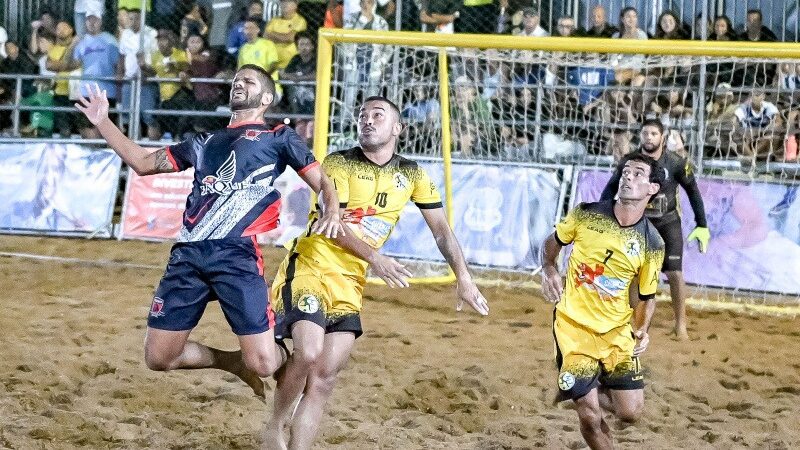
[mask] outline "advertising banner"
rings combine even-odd
[[[547,234],[552,231],[558,207],[561,184],[558,171],[526,167],[453,163],[453,169],[455,233],[470,264],[504,268],[531,269],[540,266],[540,246]],[[410,202],[405,208],[398,224],[382,250],[386,255],[429,260],[443,260],[431,233],[417,207]],[[441,162],[421,162],[422,166],[426,169],[444,197],[443,171]]]
[[[800,278],[796,276],[800,263],[800,202],[796,201],[799,187],[776,183],[725,180],[715,178],[698,178],[698,184],[704,202],[711,239],[707,253],[700,253],[696,242],[689,244],[684,240],[695,226],[693,213],[685,193],[681,190],[681,205],[684,242],[684,276],[687,282],[700,285],[788,294],[800,294]],[[601,170],[581,170],[576,177],[577,186],[573,205],[583,201],[594,201],[598,199],[611,173]]]
[[[52,144],[17,144],[13,145],[0,145],[0,189],[0,232],[60,235],[77,235],[90,234],[103,237],[110,237],[113,211],[119,178],[121,160],[111,150],[95,150],[74,145]]]

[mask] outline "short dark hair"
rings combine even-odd
[[[363,101],[362,106],[368,102],[373,101],[380,101],[388,104],[391,108],[397,115],[398,121],[400,121],[401,115],[400,111],[397,105],[386,97],[378,95],[374,95],[376,96],[371,96],[367,98]]]
[[[252,70],[258,73],[264,88],[269,89],[269,92],[274,96],[276,92],[276,89],[274,81],[269,73],[263,68],[257,65],[253,64],[245,64],[237,69],[236,73],[247,69]]]
[[[640,152],[631,152],[623,157],[620,161],[619,165],[620,171],[629,161],[646,163],[650,168],[649,182],[659,184],[659,186],[663,186],[665,181],[665,174],[657,160],[647,155]]]
[[[300,32],[296,33],[294,40],[295,44],[297,44],[301,38],[304,38],[310,40],[312,44],[316,47],[316,42],[314,38],[314,34],[306,31],[302,31],[304,32]]]
[[[661,135],[665,134],[665,129],[664,125],[659,119],[651,118],[643,121],[641,126],[640,129],[641,130],[648,126],[652,126],[658,128]]]
[[[260,30],[263,29],[263,22],[261,18],[257,16],[248,16],[244,21],[244,23],[251,22],[255,23]]]
[[[40,29],[37,34],[38,39],[45,39],[51,42],[55,43],[56,41],[56,37],[54,33],[49,30],[45,29]]]
[[[761,10],[759,9],[749,9],[746,14],[747,15],[756,14],[758,15],[760,20],[763,20],[763,14]]]

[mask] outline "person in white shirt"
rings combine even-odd
[[[122,85],[121,95],[119,101],[123,109],[129,109],[131,105],[131,78],[141,77],[140,65],[152,65],[152,55],[157,49],[156,30],[146,25],[143,31],[141,27],[141,14],[139,10],[130,10],[128,14],[130,27],[123,30],[120,36],[119,45],[120,58],[117,64],[117,79],[121,81],[125,78]],[[156,109],[158,98],[158,89],[156,83],[142,83],[140,110]],[[141,114],[142,121],[148,126],[155,126],[155,118],[150,114]],[[123,122],[127,122],[126,115],[123,115]],[[139,44],[143,38],[143,47]]]
[[[540,14],[534,7],[526,7],[522,9],[522,28],[514,29],[513,34],[517,36],[538,37],[543,37],[550,36],[550,33],[540,26]]]
[[[735,116],[738,120],[737,134],[741,137],[743,156],[750,160],[759,159],[765,159],[771,156],[780,157],[782,134],[775,133],[782,123],[776,105],[765,100],[765,93],[761,91],[754,91],[749,100],[739,105],[735,112]]]

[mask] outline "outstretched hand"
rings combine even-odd
[[[634,331],[634,335],[636,342],[633,352],[633,356],[639,356],[645,352],[649,344],[649,335],[646,330],[642,329]]]
[[[337,210],[332,210],[329,214],[327,211],[323,213],[321,218],[312,225],[311,232],[317,234],[325,235],[327,238],[334,239],[340,235],[344,235],[344,226]]]
[[[109,108],[109,104],[106,91],[100,89],[98,83],[94,83],[94,88],[88,84],[84,85],[89,94],[88,99],[82,95],[78,101],[80,103],[75,103],[75,107],[83,113],[92,124],[96,126],[104,120],[108,118]]]
[[[561,276],[556,268],[552,266],[546,265],[542,271],[542,294],[548,302],[556,303],[560,300],[563,288],[563,281]]]
[[[487,301],[480,292],[474,282],[463,282],[459,281],[457,284],[457,289],[458,301],[456,305],[456,310],[461,311],[465,302],[481,315],[486,316],[489,314],[489,307]]]
[[[412,273],[404,266],[393,258],[377,253],[370,262],[370,267],[373,273],[381,279],[390,287],[410,287],[407,278],[412,278]]]

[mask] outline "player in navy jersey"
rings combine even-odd
[[[192,190],[188,197],[178,242],[172,248],[168,265],[151,304],[145,343],[145,362],[151,370],[218,368],[235,374],[247,383],[257,395],[264,397],[264,385],[260,377],[270,376],[286,361],[286,352],[274,341],[274,314],[270,303],[269,290],[263,276],[263,261],[254,235],[277,227],[280,208],[280,194],[273,186],[274,179],[290,166],[321,196],[324,206],[320,219],[311,231],[333,238],[343,231],[336,190],[300,137],[289,127],[267,128],[262,117],[273,101],[275,86],[268,74],[257,66],[245,65],[235,73],[230,96],[231,120],[227,129],[195,135],[183,142],[151,152],[128,139],[108,117],[107,93],[95,85],[88,98],[81,98],[76,105],[97,128],[108,143],[137,174],[146,175],[186,170],[192,166],[195,170]],[[198,323],[207,303],[218,298],[227,321],[239,339],[241,350],[233,352],[222,351],[188,340],[190,332]]]

